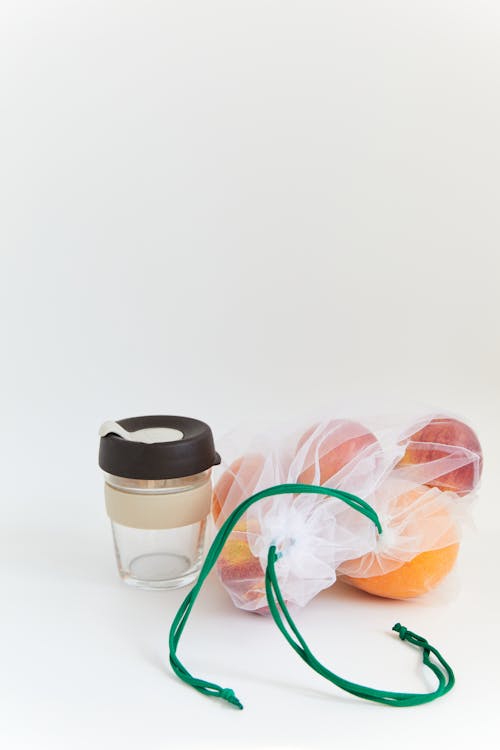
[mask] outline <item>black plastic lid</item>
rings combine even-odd
[[[117,476],[135,479],[167,479],[194,475],[220,463],[220,456],[215,450],[212,432],[207,424],[199,420],[187,417],[158,415],[122,419],[117,422],[128,431],[133,432],[140,429],[164,427],[179,430],[184,436],[180,439],[167,442],[143,443],[125,439],[112,432],[100,438],[99,465],[105,472]]]

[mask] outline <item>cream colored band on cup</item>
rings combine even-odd
[[[161,494],[129,492],[117,489],[105,482],[105,497],[107,513],[111,520],[117,523],[128,527],[140,529],[165,529],[176,528],[196,523],[204,519],[210,513],[211,493],[211,482],[209,481],[201,485],[189,490]]]

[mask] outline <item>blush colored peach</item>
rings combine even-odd
[[[319,455],[320,485],[324,484],[360,454],[367,446],[377,443],[376,437],[357,422],[346,420],[331,420],[325,428],[324,432],[315,436],[307,452],[304,462],[305,467],[298,477],[298,482],[308,484],[313,483],[315,472],[315,463],[316,451],[320,451]],[[312,436],[318,425],[312,425],[299,440],[296,450],[296,454]],[[338,444],[338,433],[336,428],[340,430],[353,431],[359,434],[354,437],[347,437]],[[327,434],[332,430],[336,431],[332,434]]]
[[[265,596],[265,586],[264,573],[259,559],[252,554],[246,536],[248,520],[244,518],[239,520],[234,529],[235,533],[231,535],[225,544],[217,562],[217,570],[221,580],[241,601],[250,603]],[[250,495],[254,492],[264,467],[265,459],[263,455],[254,453],[241,456],[232,463],[227,471],[222,474],[214,489],[212,504],[212,513],[216,522],[220,519],[223,509],[225,518]],[[253,610],[259,614],[266,614],[268,610],[267,605]],[[256,528],[253,533],[259,533]]]
[[[461,495],[465,495],[474,489],[480,477],[482,469],[482,450],[478,439],[474,431],[466,424],[456,419],[445,417],[438,417],[433,419],[423,428],[411,436],[404,455],[398,466],[423,464],[445,458],[450,455],[450,451],[445,446],[464,448],[477,455],[477,460],[472,456],[470,461],[463,466],[436,478],[426,484],[445,490],[449,490]]]
[[[250,603],[255,600],[265,598],[265,587],[264,572],[259,559],[252,554],[246,536],[235,536],[227,540],[217,562],[217,568],[221,581],[225,584],[244,602]],[[247,532],[247,527],[245,519],[239,521],[234,530],[238,532]],[[268,606],[256,607],[253,611],[259,614],[268,614]]]
[[[224,508],[226,517],[242,502],[253,493],[261,474],[265,460],[264,456],[260,454],[247,454],[236,459],[222,475],[214,487],[212,499],[212,511],[214,519],[217,522],[223,508]],[[230,507],[224,507],[230,493]]]

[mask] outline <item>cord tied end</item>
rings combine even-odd
[[[236,696],[234,692],[231,688],[224,688],[219,692],[219,697],[223,699],[240,709],[243,709],[243,705]]]
[[[399,623],[397,623],[393,628],[394,631],[398,632],[401,640],[405,640],[412,644],[425,650],[429,650],[429,644],[427,640],[423,637],[409,630],[404,626]]]
[[[407,628],[399,623],[397,623],[393,626],[392,630],[398,633],[401,640],[405,640],[406,636],[408,632]]]

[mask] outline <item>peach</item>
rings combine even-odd
[[[247,538],[247,520],[244,518],[239,520],[224,547],[217,562],[217,571],[222,582],[237,601],[239,606],[244,607],[247,603],[251,609],[251,602],[265,597],[264,573],[259,559],[252,554]],[[213,492],[212,511],[215,522],[219,524],[242,502],[255,491],[266,460],[262,454],[251,453],[238,457],[222,475],[216,484]],[[255,607],[254,611],[263,614],[267,611],[267,606]]]
[[[254,492],[260,477],[265,461],[264,455],[259,454],[249,454],[238,457],[221,476],[214,488],[212,499],[212,513],[216,523],[223,509],[225,518],[242,502]]]
[[[472,491],[478,482],[482,471],[482,453],[479,441],[474,431],[467,425],[459,420],[444,416],[434,418],[424,427],[410,437],[405,453],[398,466],[416,465],[423,464],[453,456],[453,448],[465,449],[471,453],[464,453],[464,464],[431,480],[426,484],[440,489],[452,491],[460,495],[464,495]]]
[[[226,542],[217,562],[217,571],[222,582],[231,593],[232,597],[237,599],[238,606],[254,611],[259,614],[267,614],[268,610],[267,605],[252,607],[252,602],[259,600],[265,600],[265,587],[264,572],[259,559],[252,554],[246,535],[247,525],[246,520],[240,520],[236,526],[233,533]]]
[[[313,438],[304,460],[304,468],[298,478],[298,482],[308,484],[313,483],[315,476],[315,466],[316,454],[319,458],[319,467],[320,473],[319,484],[322,485],[340,471],[361,453],[367,446],[375,444],[377,440],[375,436],[362,425],[353,421],[342,419],[330,420],[324,430]],[[298,442],[296,453],[300,451],[317,429],[319,425],[315,424],[305,432]]]

